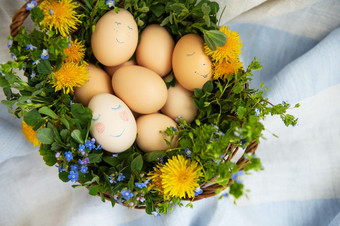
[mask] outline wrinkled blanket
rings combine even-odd
[[[246,67],[255,56],[262,62],[263,69],[256,72],[251,85],[258,88],[261,81],[269,90],[265,95],[274,103],[289,102],[292,106],[296,103],[300,103],[301,107],[288,112],[300,118],[296,127],[285,127],[279,117],[270,117],[264,121],[267,130],[256,154],[262,159],[264,170],[243,177],[244,186],[250,190],[248,197],[237,201],[237,206],[230,197],[219,200],[215,197],[195,202],[193,209],[176,207],[172,213],[166,216],[157,217],[146,215],[143,210],[132,210],[118,205],[112,208],[110,202],[102,203],[99,198],[90,196],[85,188],[72,188],[70,183],[64,183],[58,179],[58,171],[56,167],[47,167],[38,152],[24,137],[21,132],[21,121],[8,114],[5,105],[0,105],[0,225],[124,225],[205,225],[271,226],[308,225],[340,225],[340,69],[340,0],[220,0],[221,10],[227,6],[221,18],[221,25],[226,25],[239,33],[243,43],[241,59]],[[9,60],[7,40],[11,18],[19,7],[24,4],[24,0],[2,0],[0,10],[0,63]],[[273,137],[271,133],[275,133],[279,138]]]

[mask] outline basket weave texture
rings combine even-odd
[[[12,19],[12,23],[10,25],[10,34],[13,38],[19,33],[24,22],[30,13],[30,11],[26,9],[26,5],[30,2],[28,1],[15,13]],[[231,178],[227,184],[227,185],[223,186],[216,183],[206,183],[199,185],[203,191],[203,193],[198,195],[193,199],[185,199],[183,200],[197,201],[206,198],[212,197],[216,195],[216,190],[224,190],[233,182]],[[249,160],[245,158],[245,154],[255,154],[258,144],[255,139],[254,141],[250,142],[244,151],[242,155],[237,161],[236,163],[239,169],[239,170],[243,170],[245,166],[249,163]],[[239,151],[239,147],[233,144],[229,144],[226,148],[224,159],[227,161],[229,161],[234,158],[238,151]],[[110,196],[111,198],[111,193],[104,193],[105,200],[111,201]],[[133,207],[136,209],[145,209],[145,207]],[[45,0],[37,0],[38,5]],[[78,2],[83,2],[82,0]]]

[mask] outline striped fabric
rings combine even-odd
[[[300,103],[302,107],[289,111],[300,119],[297,126],[286,128],[279,117],[268,118],[264,123],[267,129],[265,135],[266,139],[261,141],[257,154],[262,159],[264,170],[243,177],[244,184],[249,191],[248,198],[243,198],[235,205],[230,197],[218,201],[216,197],[194,202],[194,209],[177,208],[167,216],[155,217],[146,215],[143,210],[132,210],[119,206],[112,208],[110,203],[102,203],[99,198],[88,195],[86,189],[73,189],[70,183],[65,184],[58,179],[58,168],[45,166],[39,153],[25,139],[20,130],[20,122],[8,114],[4,106],[0,105],[0,225],[145,225],[195,225],[282,226],[340,226],[340,0],[234,0],[220,1],[221,6],[227,5],[221,21],[233,30],[238,31],[243,42],[242,60],[246,67],[255,56],[263,63],[263,70],[256,72],[252,84],[257,88],[262,81],[269,90],[266,95],[273,103],[279,103],[284,100],[292,104]],[[8,60],[7,40],[8,26],[11,17],[24,0],[3,1],[0,10],[1,29],[0,45],[0,62]],[[277,134],[279,138],[272,137],[271,133]]]

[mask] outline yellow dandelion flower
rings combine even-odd
[[[26,139],[33,144],[34,147],[37,146],[41,144],[39,140],[37,138],[37,131],[35,131],[34,132],[33,127],[30,126],[25,123],[23,119],[22,122],[22,131],[25,136]]]
[[[214,77],[212,78],[216,79],[220,78],[225,79],[228,75],[237,73],[239,69],[243,67],[242,61],[241,63],[239,59],[240,58],[231,58],[227,60],[225,59],[221,60],[223,61],[216,62],[213,64],[214,70]]]
[[[162,186],[162,181],[161,177],[162,173],[158,167],[154,167],[154,172],[150,173],[148,179],[151,179],[152,182],[149,184],[148,189],[149,191],[155,188],[159,189],[159,193],[162,195],[164,195],[164,190]]]
[[[223,59],[232,58],[230,59],[237,58],[241,53],[242,44],[242,40],[238,39],[240,38],[238,33],[234,31],[232,31],[226,26],[222,26],[219,30],[224,33],[227,37],[227,41],[226,41],[225,45],[220,47],[218,45],[215,51],[212,51],[205,43],[204,48],[205,53],[213,59],[213,61],[222,61]]]
[[[64,53],[65,53],[67,57],[65,60],[67,61],[76,62],[74,63],[79,63],[82,59],[84,57],[85,47],[80,41],[76,40],[74,41],[72,41],[69,47],[65,49],[64,48]]]
[[[72,93],[74,87],[79,87],[83,85],[88,81],[89,77],[88,73],[87,64],[86,62],[79,64],[72,62],[64,62],[62,66],[58,71],[54,73],[54,80],[52,83],[55,88],[55,91],[63,90],[63,92],[67,94],[71,91]]]
[[[200,172],[201,168],[199,167],[197,162],[186,159],[183,156],[179,155],[173,157],[164,165],[160,165],[158,170],[157,168],[150,178],[152,181],[150,186],[160,189],[160,193],[163,193],[164,198],[167,199],[170,197],[174,197],[185,198],[183,197],[195,198],[194,191],[198,186],[199,188],[198,180],[200,176]]]
[[[60,34],[65,37],[69,35],[72,30],[76,29],[77,24],[80,23],[79,16],[74,9],[80,5],[71,0],[46,0],[41,3],[39,7],[44,11],[44,19],[39,23],[44,26],[49,27],[49,29],[55,28],[56,32]]]

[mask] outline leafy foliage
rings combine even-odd
[[[79,183],[73,187],[88,187],[90,195],[99,195],[102,200],[109,199],[113,206],[117,203],[130,207],[144,206],[148,214],[157,213],[168,213],[176,205],[183,206],[181,199],[174,197],[166,200],[155,190],[147,190],[147,175],[157,164],[161,164],[174,155],[185,155],[185,150],[191,150],[191,159],[197,161],[203,169],[203,176],[199,181],[202,186],[210,182],[216,183],[225,188],[229,185],[229,193],[237,199],[245,193],[243,185],[235,177],[241,170],[248,174],[253,170],[262,170],[261,160],[251,153],[243,153],[244,164],[240,165],[229,160],[235,148],[244,148],[253,142],[259,143],[264,127],[261,121],[268,115],[280,115],[285,125],[296,125],[297,119],[286,113],[290,106],[286,102],[276,105],[271,104],[263,95],[265,89],[256,90],[249,87],[253,70],[262,69],[256,58],[245,71],[240,69],[234,76],[228,76],[226,80],[215,80],[207,82],[202,89],[194,89],[193,100],[198,110],[198,114],[195,122],[189,123],[182,119],[178,118],[178,131],[170,128],[163,132],[171,138],[165,142],[170,144],[175,135],[179,136],[176,147],[164,151],[145,153],[134,143],[129,149],[116,155],[107,152],[94,142],[89,133],[92,115],[92,110],[74,102],[74,94],[65,94],[60,91],[56,92],[51,83],[54,79],[54,73],[59,70],[65,57],[64,49],[68,47],[69,39],[59,37],[53,30],[45,31],[39,24],[44,18],[42,10],[37,7],[31,11],[31,18],[37,27],[30,32],[23,27],[16,37],[9,37],[13,42],[10,51],[16,59],[1,65],[0,72],[0,84],[7,99],[1,101],[15,117],[21,118],[37,132],[37,137],[41,143],[39,151],[48,166],[56,165],[59,170],[59,178],[64,182],[76,180],[70,176],[72,171]],[[226,42],[226,36],[218,30],[217,12],[220,6],[215,2],[205,0],[198,2],[194,0],[149,0],[145,1],[135,0],[116,2],[115,10],[121,7],[132,12],[140,31],[149,24],[158,23],[165,27],[173,36],[176,41],[185,34],[194,33],[201,35],[212,50]],[[82,22],[81,27],[71,37],[82,41],[87,48],[85,58],[87,62],[97,63],[90,47],[91,36],[99,19],[110,9],[104,0],[85,0],[80,9]],[[167,86],[172,86],[177,82],[171,73],[166,80]],[[41,52],[44,48],[49,50],[49,59],[41,59]],[[17,71],[21,71],[25,79],[17,75]],[[75,165],[82,169],[74,169]],[[30,49],[28,45],[35,46]],[[189,202],[188,207],[193,206]]]

